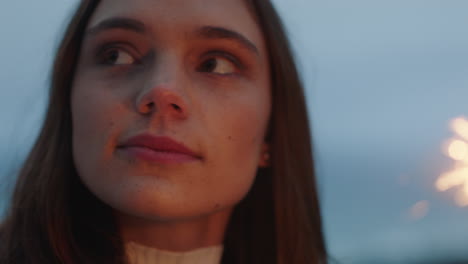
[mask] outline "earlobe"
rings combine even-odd
[[[270,157],[271,159],[270,147],[268,143],[264,142],[262,145],[262,149],[260,153],[259,166],[259,167],[263,168],[270,167]]]

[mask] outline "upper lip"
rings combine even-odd
[[[180,153],[193,156],[197,158],[201,158],[201,156],[190,149],[181,143],[178,142],[169,137],[163,136],[155,136],[147,133],[143,133],[128,139],[122,144],[118,147],[142,147],[149,148],[156,151],[164,151]]]

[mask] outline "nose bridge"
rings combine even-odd
[[[169,52],[162,52],[162,54],[155,59],[153,66],[149,74],[149,81],[148,85],[151,87],[162,85],[162,84],[169,85],[177,80],[177,76],[179,73],[181,66],[176,54]]]
[[[174,52],[166,51],[160,53],[160,56],[156,56],[152,64],[149,68],[146,74],[146,79],[136,102],[137,108],[140,113],[145,114],[159,112],[164,115],[166,114],[175,115],[179,117],[185,116],[187,112],[187,95],[183,82],[184,76],[183,63],[179,56]]]

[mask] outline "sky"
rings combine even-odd
[[[442,174],[465,165],[455,161],[444,153],[453,138],[465,139],[451,129],[450,123],[454,118],[468,116],[468,15],[468,1],[462,0],[274,0],[288,30],[305,86],[310,117],[326,238],[331,255],[343,263],[417,263],[422,260],[446,260],[448,256],[468,259],[468,207],[458,206],[454,200],[457,188],[441,192],[435,188],[435,183]],[[53,54],[76,0],[46,0],[42,1],[3,1],[0,5],[0,125],[0,178],[6,187],[34,141],[41,123],[46,103],[48,78]]]

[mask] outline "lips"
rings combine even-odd
[[[148,134],[140,134],[127,140],[119,146],[119,149],[124,150],[128,154],[137,158],[153,162],[164,163],[178,163],[202,159],[201,156],[182,144],[168,137],[159,136],[155,136]]]

